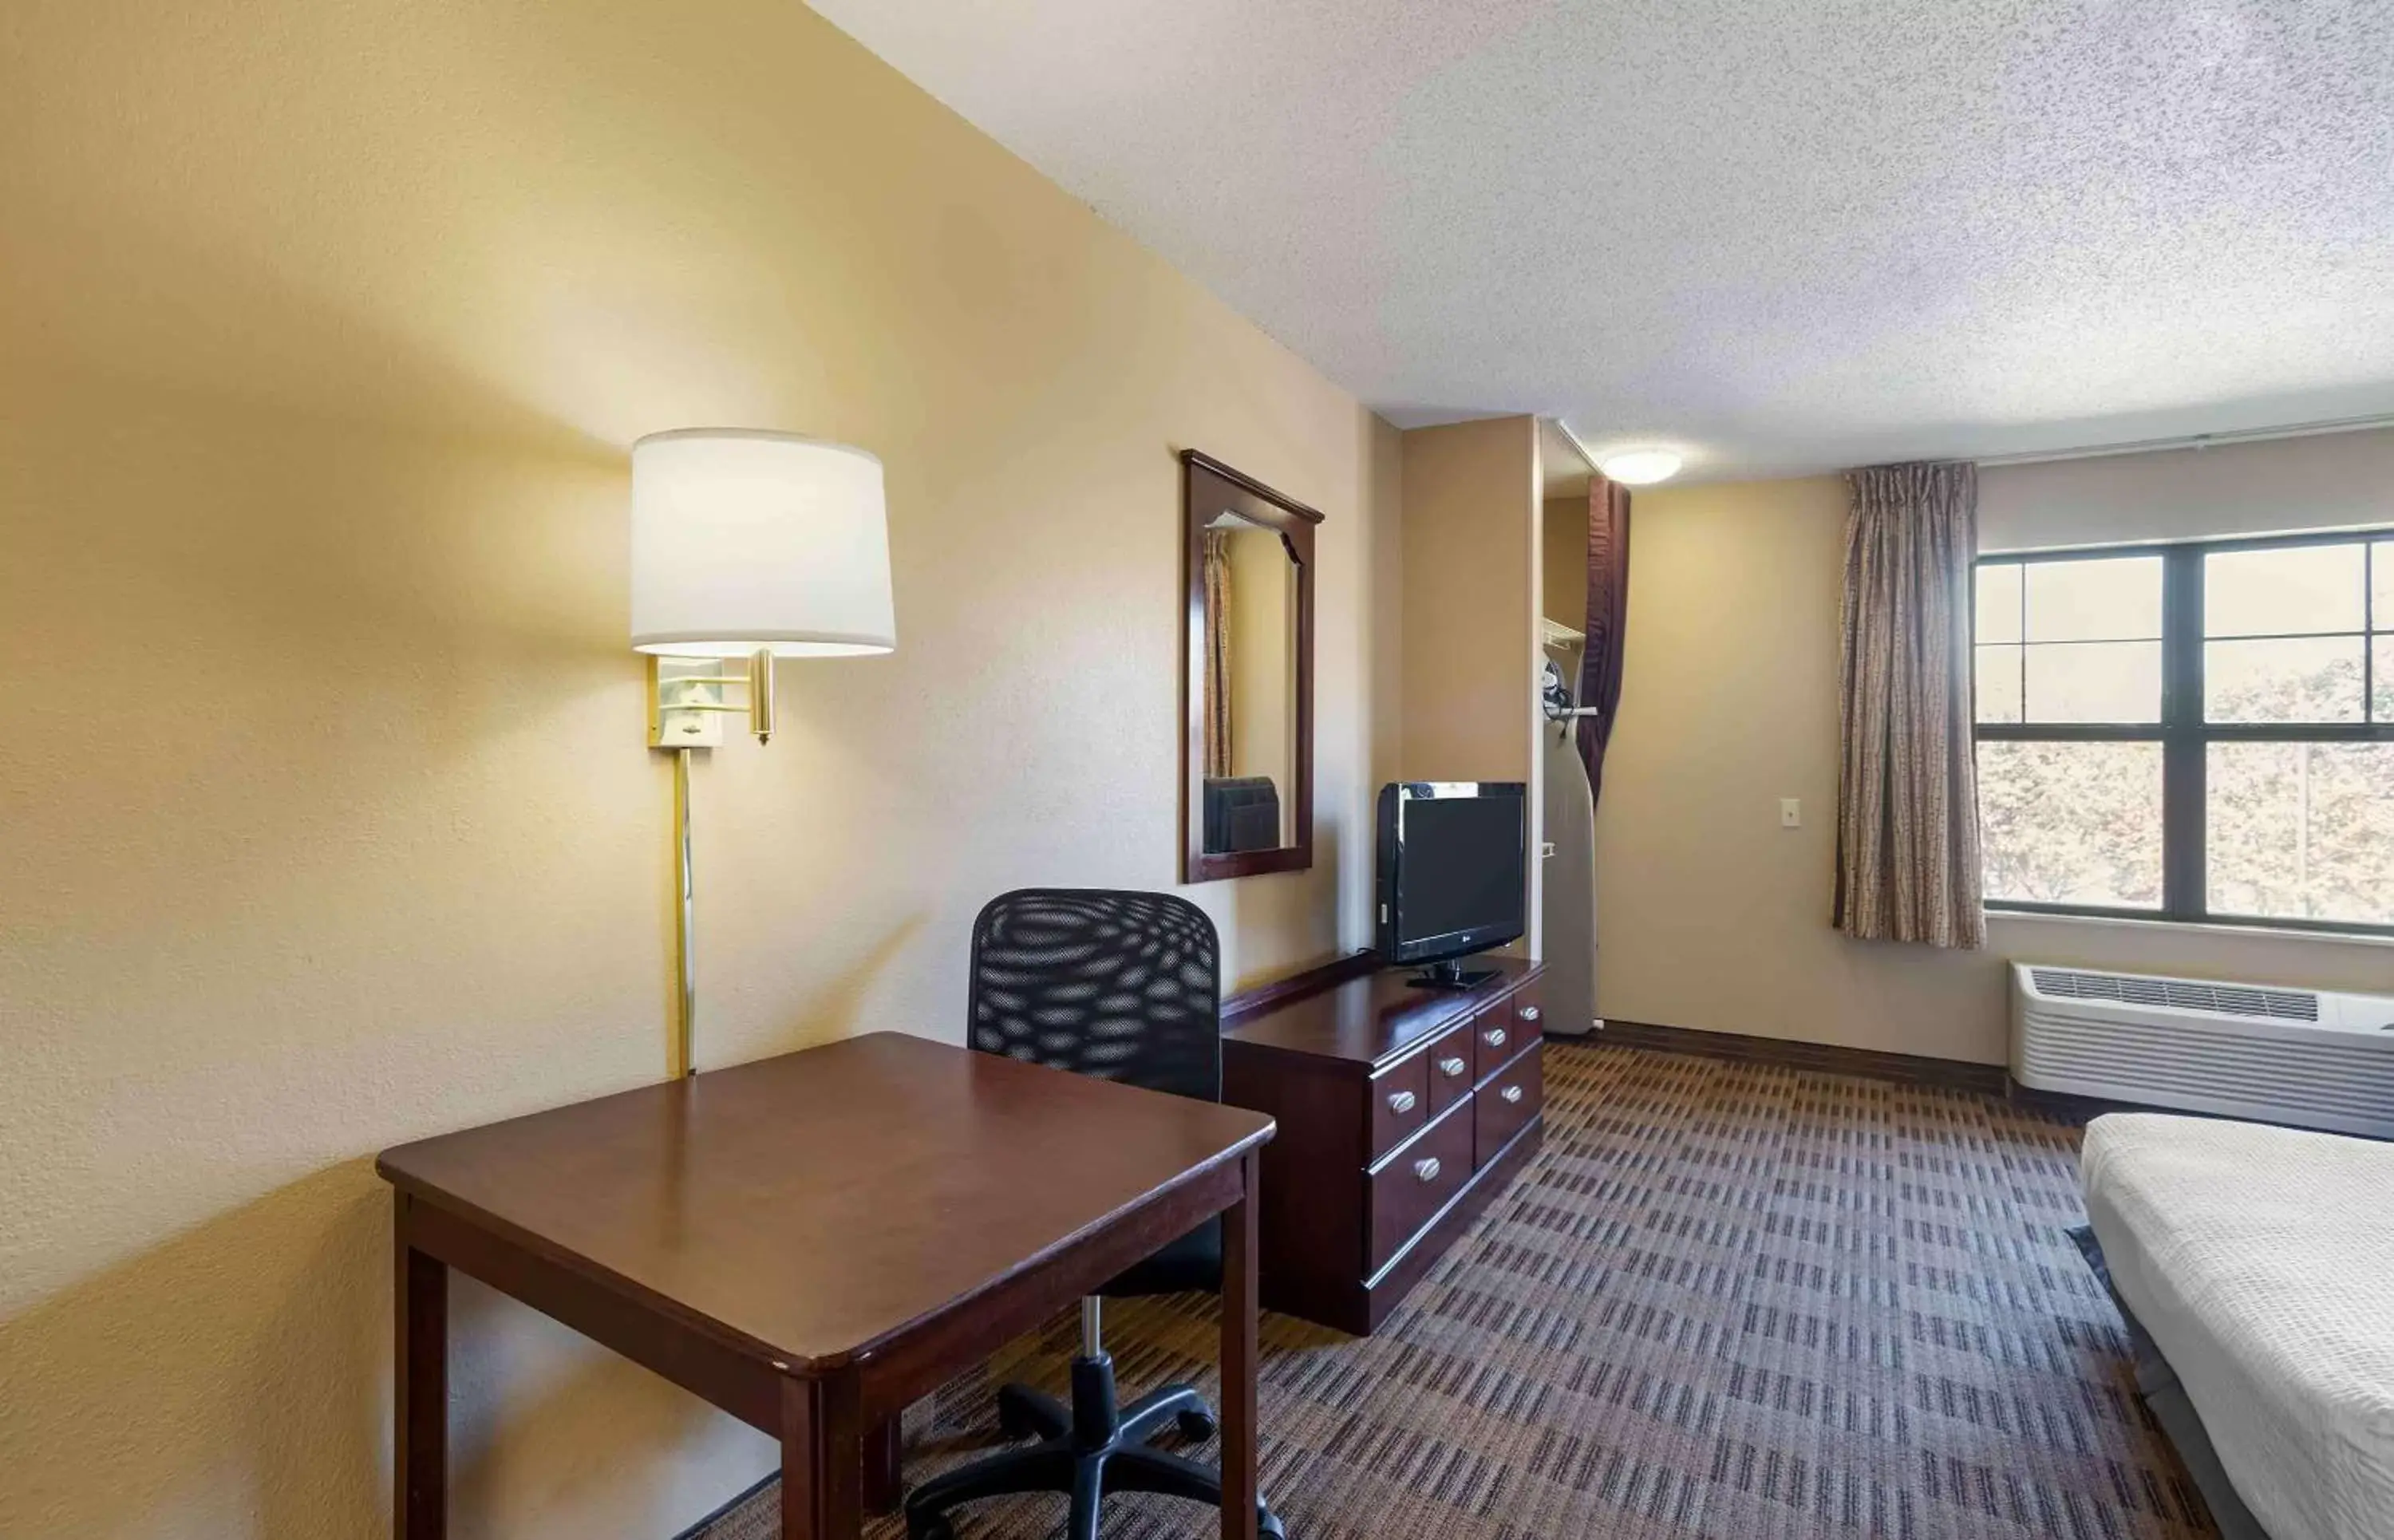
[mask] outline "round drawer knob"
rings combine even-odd
[[[1524,1005],[1519,1008],[1518,1015],[1519,1020],[1525,1022],[1534,1022],[1541,1019],[1541,1008],[1533,1005]]]
[[[1459,1078],[1467,1073],[1468,1067],[1467,1060],[1460,1057],[1448,1057],[1439,1060],[1439,1067],[1442,1073],[1452,1078]]]
[[[1418,1180],[1425,1183],[1435,1180],[1440,1174],[1441,1167],[1440,1160],[1435,1157],[1427,1157],[1414,1163],[1413,1169]]]
[[[1393,1113],[1401,1115],[1412,1111],[1416,1104],[1417,1099],[1414,1093],[1409,1090],[1398,1090],[1388,1097],[1388,1104]]]
[[[1502,1047],[1508,1038],[1505,1028],[1498,1027],[1488,1029],[1483,1034],[1483,1040],[1492,1047]]]
[[[1517,1104],[1520,1102],[1524,1096],[1523,1088],[1519,1086],[1508,1086],[1500,1092],[1501,1099],[1507,1103]]]

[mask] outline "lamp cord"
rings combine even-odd
[[[674,793],[677,864],[676,948],[678,981],[677,1046],[677,1074],[686,1077],[694,1073],[694,1027],[695,1008],[693,869],[690,816],[690,769],[692,748],[681,747],[675,750]]]

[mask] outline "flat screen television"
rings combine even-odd
[[[1378,802],[1378,952],[1388,964],[1435,964],[1413,981],[1425,986],[1463,987],[1490,976],[1459,969],[1451,960],[1511,941],[1525,933],[1527,855],[1526,787],[1522,783],[1395,783],[1382,788]]]

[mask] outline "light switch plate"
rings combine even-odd
[[[1801,828],[1800,798],[1786,797],[1780,800],[1780,821],[1782,828],[1794,829]]]

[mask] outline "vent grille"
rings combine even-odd
[[[2173,980],[2089,973],[2035,967],[2031,973],[2037,991],[2050,997],[2110,1000],[2124,1004],[2169,1007],[2251,1019],[2316,1022],[2319,1019],[2319,996],[2309,992],[2206,984]]]
[[[2023,1085],[2146,1105],[2204,1112],[2257,1121],[2290,1124],[2383,1139],[2394,1135],[2394,1040],[2375,1033],[2344,1033],[2300,1027],[2278,1029],[2306,1036],[2261,1038],[2250,1025],[2192,1021],[2098,1022],[2072,1015],[2067,1007],[2026,1011],[2017,1024],[2012,1073]]]

